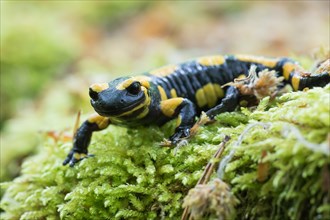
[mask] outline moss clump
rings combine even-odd
[[[0,205],[6,212],[1,216],[5,219],[84,219],[87,215],[89,219],[158,219],[162,217],[178,219],[182,213],[182,203],[189,190],[194,187],[209,160],[217,149],[218,145],[225,135],[231,136],[231,140],[223,155],[223,157],[234,151],[234,156],[226,166],[222,180],[227,183],[240,203],[235,209],[237,218],[286,219],[325,219],[330,214],[329,195],[329,162],[330,102],[330,86],[323,88],[317,88],[303,92],[288,93],[271,102],[265,97],[254,112],[247,109],[231,113],[225,113],[217,116],[218,121],[211,125],[201,127],[198,133],[188,144],[177,149],[160,147],[158,143],[173,131],[174,126],[173,121],[161,128],[155,127],[128,129],[112,126],[105,131],[95,134],[90,149],[95,156],[82,161],[73,168],[60,165],[71,147],[70,143],[55,144],[47,139],[39,153],[24,162],[21,176],[10,182],[1,184],[7,190]],[[246,128],[257,122],[267,123],[268,127],[255,126],[247,131]],[[241,139],[241,143],[237,144],[238,137],[245,131]]]

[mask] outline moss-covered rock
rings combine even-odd
[[[231,152],[233,156],[225,168],[221,179],[228,184],[240,204],[235,207],[237,219],[250,218],[271,219],[326,219],[330,214],[329,195],[329,178],[330,86],[323,88],[317,88],[303,92],[294,92],[286,94],[272,101],[265,97],[254,111],[244,108],[238,111],[217,116],[218,121],[211,125],[201,127],[198,134],[190,140],[189,144],[176,149],[159,146],[162,139],[169,136],[174,128],[173,121],[160,128],[156,127],[129,129],[111,126],[106,130],[94,135],[89,152],[96,155],[82,161],[73,168],[62,166],[62,162],[71,147],[71,143],[61,143],[55,144],[50,140],[45,140],[44,145],[39,153],[24,162],[21,176],[12,181],[1,185],[7,190],[0,206],[6,211],[1,217],[6,219],[158,219],[162,216],[166,219],[179,219],[182,213],[182,203],[189,190],[194,187],[225,134],[232,137],[221,159]],[[214,173],[213,178],[218,174]]]

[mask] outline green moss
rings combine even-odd
[[[157,219],[162,216],[171,219],[181,217],[183,199],[195,184],[201,175],[205,166],[217,149],[220,142],[225,135],[231,136],[231,141],[224,152],[224,156],[233,150],[235,155],[226,167],[223,180],[228,184],[239,202],[235,209],[237,218],[284,219],[323,219],[330,215],[329,198],[329,186],[325,184],[329,175],[328,133],[330,132],[330,86],[302,92],[288,93],[271,102],[266,97],[254,112],[247,109],[217,116],[218,121],[211,125],[202,127],[197,135],[189,141],[189,144],[176,149],[159,146],[159,142],[173,131],[174,123],[169,123],[161,128],[155,127],[128,129],[112,126],[108,129],[94,135],[89,151],[96,156],[82,161],[73,168],[60,165],[71,147],[70,143],[55,144],[50,141],[45,141],[44,146],[39,153],[24,162],[21,176],[10,182],[1,184],[7,190],[0,205],[6,212],[1,216],[5,219],[81,219],[87,216],[91,219]],[[255,126],[246,131],[246,128],[257,122],[268,123],[268,127]],[[237,139],[245,130],[241,144],[237,144]],[[261,164],[267,165],[267,169],[260,170]],[[258,177],[265,176],[263,180]]]

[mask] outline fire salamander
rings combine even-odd
[[[296,62],[286,58],[268,58],[238,55],[229,55],[227,56],[215,56],[203,57],[176,65],[169,65],[143,74],[139,76],[125,77],[118,78],[108,83],[92,84],[89,89],[91,104],[97,113],[92,115],[80,126],[75,135],[72,149],[62,164],[72,166],[88,155],[88,148],[93,132],[105,129],[111,124],[133,127],[139,125],[161,125],[172,119],[177,118],[177,126],[174,133],[169,139],[173,144],[190,135],[190,129],[195,122],[195,117],[204,111],[209,118],[214,118],[217,114],[234,110],[237,106],[240,95],[239,90],[234,86],[222,87],[227,84],[242,76],[247,76],[251,66],[255,65],[257,72],[267,69],[276,71],[276,77],[284,77],[284,84],[291,84],[294,90],[301,90],[307,87],[324,86],[330,82],[330,73],[326,72],[315,75],[302,75],[297,73],[297,69],[302,69]]]

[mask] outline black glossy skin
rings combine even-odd
[[[218,63],[205,65],[201,61],[195,60],[180,64],[175,66],[175,70],[162,76],[150,72],[143,74],[147,81],[135,80],[131,81],[141,86],[133,85],[124,89],[119,89],[116,87],[131,77],[122,77],[108,83],[108,87],[100,92],[90,91],[91,103],[97,113],[102,116],[98,121],[86,120],[77,131],[74,141],[73,147],[63,164],[69,164],[72,166],[87,155],[87,149],[93,132],[104,129],[101,123],[124,125],[129,127],[154,124],[161,125],[174,118],[181,118],[174,134],[169,139],[174,145],[181,139],[189,136],[190,130],[195,121],[195,117],[199,115],[201,111],[205,111],[208,116],[212,118],[218,114],[228,111],[233,111],[237,107],[240,94],[234,86],[224,87],[224,97],[218,97],[213,106],[199,106],[196,97],[196,92],[209,83],[221,86],[227,83],[232,82],[240,75],[248,75],[251,65],[257,66],[256,73],[265,69],[275,70],[278,76],[282,76],[284,72],[289,70],[288,65],[300,67],[295,62],[287,58],[272,59],[258,58],[253,57],[249,59],[232,56],[224,56],[224,63]],[[323,73],[315,76],[303,77],[299,76],[299,84],[295,81],[296,88],[301,90],[307,87],[324,86],[330,82],[330,73]],[[291,71],[286,77],[284,83],[289,84],[294,84],[295,71]],[[131,110],[149,100],[142,108],[135,110]],[[166,99],[163,98],[159,88],[160,86],[166,95]],[[170,91],[174,89],[176,93],[175,97]],[[141,113],[147,110],[147,113],[141,117]],[[167,108],[172,108],[172,112]]]

